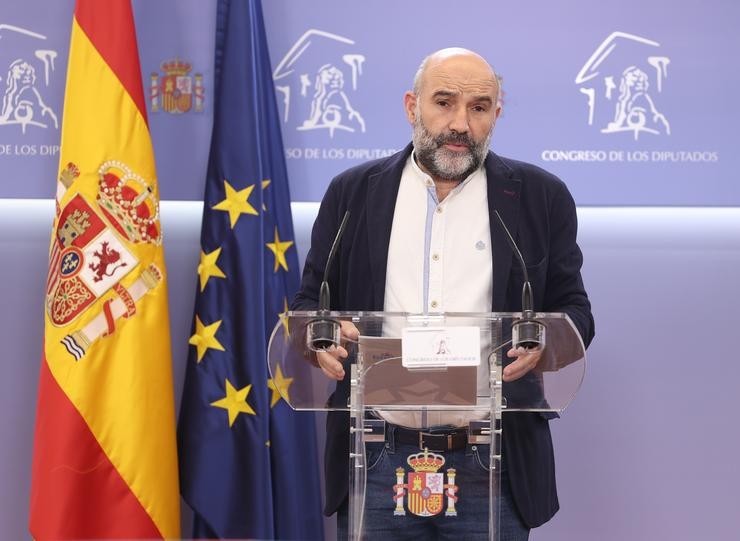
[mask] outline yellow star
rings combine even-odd
[[[267,386],[272,391],[271,400],[271,409],[283,396],[289,401],[289,388],[292,383],[294,378],[285,378],[282,372],[280,365],[278,365],[276,369],[276,373],[274,378],[268,379]]]
[[[222,270],[216,265],[221,252],[221,248],[219,248],[207,254],[201,250],[200,261],[197,270],[200,277],[200,290],[203,291],[210,277],[224,278],[226,277]]]
[[[268,187],[271,182],[271,180],[267,179],[262,181],[262,189],[263,191]],[[266,212],[267,208],[264,202],[264,196],[263,194],[263,199],[262,210]]]
[[[281,242],[278,233],[277,227],[275,227],[274,243],[266,243],[266,245],[275,255],[275,259],[274,272],[277,272],[278,268],[281,267],[286,271],[288,271],[287,261],[285,257],[285,253],[289,247],[293,245],[293,241]]]
[[[226,395],[225,397],[211,403],[211,406],[222,408],[228,410],[229,424],[230,428],[240,412],[255,415],[255,412],[246,400],[252,385],[250,384],[239,390],[235,389],[228,379],[225,379],[225,385]]]
[[[290,336],[289,327],[289,322],[287,314],[289,310],[289,307],[287,301],[287,297],[284,297],[284,311],[279,314],[280,321],[283,327],[284,334],[284,338],[287,340]]]
[[[219,320],[205,327],[196,314],[196,327],[195,334],[190,337],[189,344],[197,347],[197,361],[199,364],[208,348],[224,351],[225,349],[215,336],[223,320]]]
[[[239,191],[237,191],[231,186],[227,180],[224,180],[226,198],[211,208],[215,210],[227,211],[229,213],[231,229],[233,229],[236,222],[242,213],[248,214],[257,215],[258,213],[247,200],[256,185],[251,185]]]

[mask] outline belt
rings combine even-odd
[[[452,430],[445,432],[439,432],[433,433],[396,426],[391,428],[394,430],[394,442],[418,446],[420,450],[428,449],[429,451],[438,452],[452,451],[464,449],[468,441],[468,433],[467,428],[461,428]]]

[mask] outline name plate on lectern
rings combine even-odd
[[[478,366],[480,362],[480,329],[476,327],[451,326],[447,327],[405,327],[402,332],[402,365],[409,369],[429,369],[468,366]]]

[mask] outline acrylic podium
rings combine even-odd
[[[286,312],[276,326],[269,341],[268,362],[271,376],[282,396],[293,409],[315,411],[348,410],[350,417],[349,539],[365,539],[366,464],[365,443],[383,441],[387,422],[423,429],[449,423],[450,419],[463,419],[468,427],[467,442],[472,445],[488,445],[490,455],[488,513],[489,538],[497,541],[499,529],[498,504],[502,441],[502,416],[514,412],[560,413],[567,407],[580,387],[585,371],[585,349],[580,336],[567,314],[539,313],[533,315],[541,330],[541,356],[536,368],[514,382],[503,383],[502,374],[513,339],[517,343],[521,313],[483,313],[409,314],[374,312]],[[404,458],[384,490],[388,502],[387,521],[410,514],[455,522],[458,511],[456,504],[464,495],[464,480],[456,478],[455,468],[444,468],[444,454],[425,451],[421,444],[418,455]],[[330,333],[330,340],[340,340],[338,333],[330,328],[334,321],[351,321],[360,331],[359,340],[341,344],[351,353],[345,363],[345,381],[339,384],[327,378],[316,364],[316,350],[328,343],[315,338],[316,330]],[[343,386],[348,400],[329,399],[338,385]]]

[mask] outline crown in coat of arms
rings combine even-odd
[[[182,76],[188,74],[192,68],[192,64],[188,63],[187,61],[183,61],[179,59],[175,59],[171,60],[165,61],[160,64],[161,69],[168,75],[175,75]]]
[[[425,448],[423,452],[411,455],[407,459],[407,463],[417,472],[436,472],[445,464],[445,460],[443,456],[438,454],[428,452],[428,449]]]
[[[77,165],[70,161],[65,168],[60,172],[60,176],[59,181],[63,184],[65,188],[69,188],[74,180],[80,176],[80,171]]]
[[[156,244],[161,243],[161,230],[159,226],[159,208],[158,201],[152,186],[139,175],[135,173],[124,163],[113,159],[102,164],[98,170],[99,182],[98,200],[101,209],[111,221],[115,228],[130,241],[136,243],[142,242]]]

